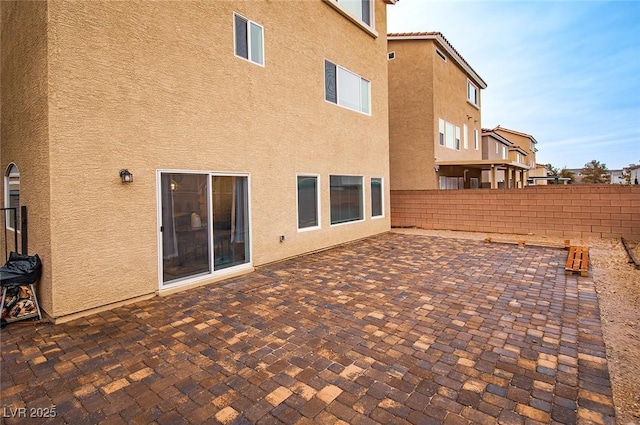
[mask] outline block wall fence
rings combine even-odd
[[[529,234],[574,238],[626,238],[640,240],[640,186],[606,185],[556,185],[550,186],[533,186],[520,189],[425,190],[420,191],[404,190],[391,191],[391,227],[416,227],[434,230],[449,230],[515,234]]]

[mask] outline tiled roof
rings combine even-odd
[[[387,33],[387,40],[414,39],[428,39],[437,41],[461,67],[467,71],[481,88],[486,88],[487,84],[475,71],[470,65],[445,37],[441,32],[405,32],[401,33]]]

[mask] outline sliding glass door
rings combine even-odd
[[[218,270],[249,262],[249,234],[248,211],[248,190],[247,177],[229,176],[212,176],[213,221],[214,261],[214,269]]]
[[[248,176],[217,175],[212,173],[180,173],[162,172],[160,176],[161,241],[162,285],[172,284],[198,277],[213,274],[215,271],[250,263],[248,182]]]

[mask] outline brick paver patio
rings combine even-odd
[[[2,330],[2,402],[4,423],[104,424],[276,424],[343,424],[483,424],[616,423],[594,284],[590,277],[565,276],[566,250],[483,243],[474,241],[389,233],[327,251],[260,268],[251,275],[112,310],[64,324],[12,324]],[[55,404],[55,419],[35,418],[42,415]],[[19,407],[25,407],[28,419],[15,417]]]

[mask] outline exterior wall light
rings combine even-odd
[[[122,183],[129,183],[133,182],[133,175],[126,169],[121,169],[119,173]]]

